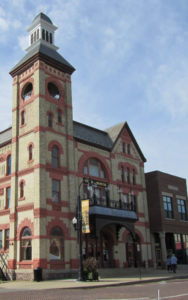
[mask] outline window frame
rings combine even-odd
[[[32,233],[31,229],[27,226],[23,228],[20,235],[20,261],[31,261],[32,259]],[[29,235],[23,235],[24,231],[26,231],[26,229],[30,229],[27,231],[29,231]],[[28,250],[27,249],[30,249],[30,253],[25,253],[23,252]],[[27,259],[23,259],[26,257],[27,258],[27,255],[30,254],[30,258]],[[25,245],[26,243],[24,242],[28,241],[29,242],[27,246]]]
[[[175,219],[174,218],[173,204],[172,197],[163,195],[163,205],[165,218],[171,219]],[[165,204],[166,206],[167,209],[165,209]],[[169,209],[170,208],[172,209]]]
[[[11,187],[9,186],[10,187],[6,187],[6,199],[5,208],[8,209],[10,208],[11,192]]]
[[[186,201],[183,199],[178,198],[177,201],[178,214],[181,221],[182,220],[186,221],[187,219],[187,212],[186,205]],[[184,213],[182,208],[184,208],[185,212]],[[183,206],[182,204],[183,202]]]
[[[7,250],[9,249],[9,245],[10,235],[10,229],[8,228],[9,229],[5,229],[4,242],[4,249]]]
[[[52,202],[55,203],[60,203],[61,201],[61,181],[56,179],[52,179]],[[58,189],[54,189],[55,185],[56,183],[58,187]],[[58,201],[55,200],[57,199]]]
[[[11,155],[10,153],[7,157],[6,163],[7,161],[6,171],[6,175],[11,175]]]

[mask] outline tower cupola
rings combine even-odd
[[[56,50],[59,48],[54,45],[54,33],[57,28],[52,22],[48,16],[47,16],[43,13],[39,13],[34,19],[32,23],[27,30],[29,33],[29,47],[25,50],[29,51],[33,48],[40,43],[45,45],[52,49]]]

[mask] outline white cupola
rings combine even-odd
[[[34,19],[31,25],[30,26],[27,30],[29,33],[29,47],[25,50],[29,51],[33,48],[40,43],[41,43],[55,50],[56,50],[59,48],[54,45],[54,33],[57,28],[56,25],[55,27],[49,17],[42,13],[39,13]]]

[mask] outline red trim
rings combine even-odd
[[[35,204],[32,203],[23,205],[17,207],[16,210],[17,212],[21,212],[25,211],[32,210],[34,209],[34,205]]]
[[[64,154],[64,151],[62,146],[58,141],[54,140],[52,140],[48,145],[48,151],[52,151],[52,147],[55,146],[57,146],[60,151],[59,152],[60,154]]]
[[[78,176],[83,177],[84,177],[84,172],[83,174],[84,166],[85,162],[89,159],[91,158],[95,158],[99,160],[102,164],[104,166],[107,177],[107,181],[110,182],[112,181],[112,176],[111,171],[104,157],[103,157],[99,154],[95,152],[89,151],[91,152],[85,152],[81,157],[79,160],[78,165]]]
[[[20,224],[18,227],[17,232],[17,238],[15,239],[20,240],[21,232],[22,231],[24,227],[29,227],[32,233],[32,237],[34,234],[34,225],[32,221],[27,218],[25,218]]]
[[[45,94],[45,98],[50,102],[57,104],[59,104],[63,105],[64,103],[65,94],[64,89],[61,82],[58,80],[57,80],[55,76],[51,76],[47,78],[46,77],[45,84],[45,91],[47,91]],[[58,87],[60,94],[60,99],[55,99],[52,97],[51,96],[48,91],[48,82],[49,84],[50,82],[54,83]]]
[[[22,269],[32,269],[32,266],[33,262],[31,261],[20,261],[22,262],[17,262],[17,265],[19,265],[19,268]]]
[[[27,103],[27,104],[32,102],[33,100],[34,102],[34,78],[31,77],[31,74],[29,74],[30,76],[21,83],[20,84],[19,99],[20,108],[24,107],[26,103]],[[31,83],[33,88],[32,90],[31,97],[27,100],[24,101],[22,97],[22,93],[24,88],[28,83]]]
[[[47,228],[46,226],[47,235],[50,239],[50,233],[52,228],[56,226],[60,227],[62,229],[64,240],[69,240],[69,236],[70,237],[69,231],[66,225],[63,221],[58,219],[55,219],[49,222],[48,223]]]
[[[16,269],[16,259],[8,259],[8,269]]]

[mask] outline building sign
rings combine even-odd
[[[93,185],[97,185],[98,187],[102,187],[107,188],[108,187],[108,183],[95,180],[88,178],[83,178],[84,185],[85,184],[87,184],[92,186]]]
[[[82,200],[81,203],[82,219],[82,233],[90,233],[89,222],[89,200]]]

